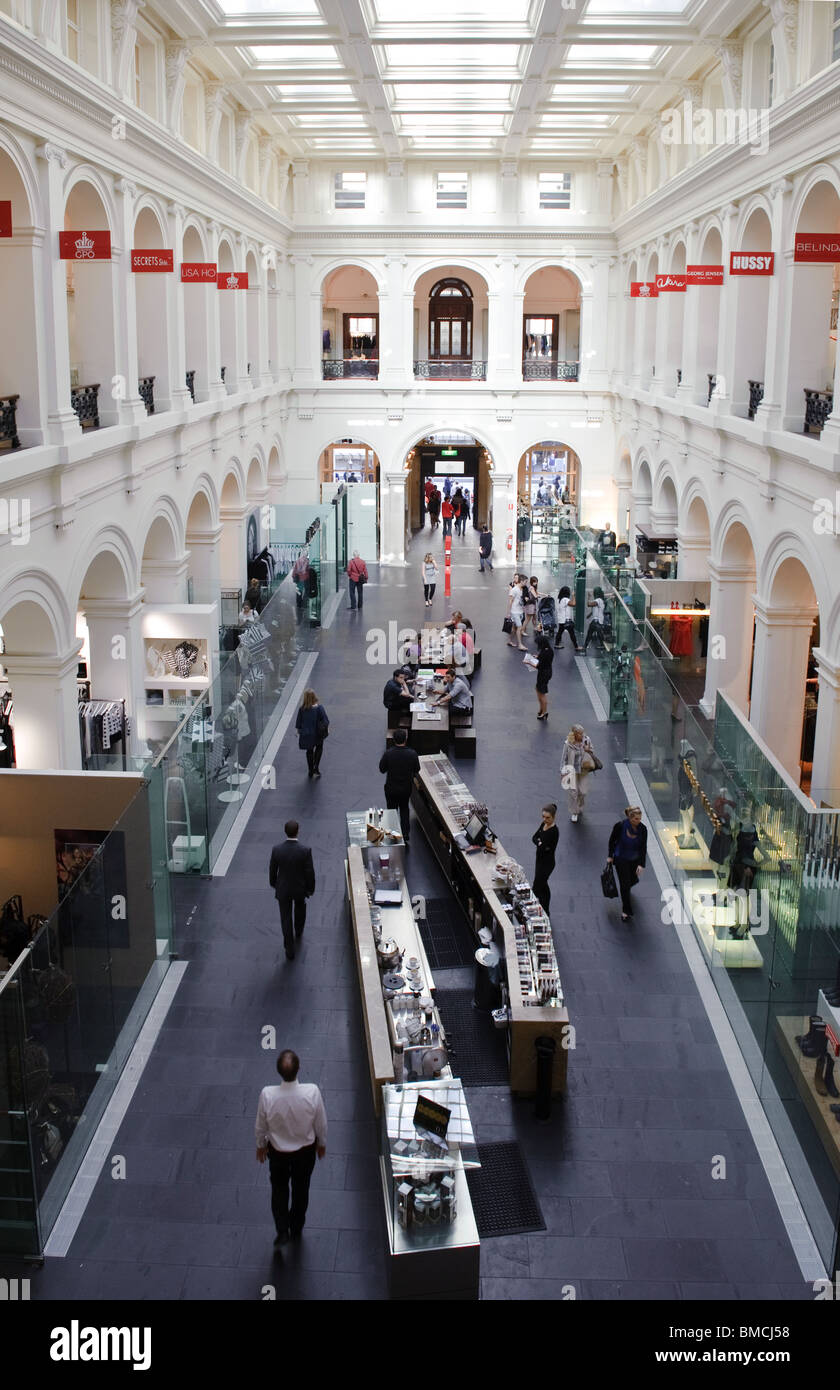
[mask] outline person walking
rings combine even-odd
[[[555,867],[556,861],[555,855],[559,839],[559,830],[555,822],[557,807],[556,803],[548,803],[542,807],[540,825],[532,837],[532,842],[536,847],[536,859],[532,890],[546,913],[549,913],[550,891],[548,880]]]
[[[522,651],[526,650],[521,640],[522,629],[524,622],[524,610],[526,590],[525,577],[515,572],[513,581],[509,588],[507,616],[512,624],[512,630],[508,640],[508,645]]]
[[[438,489],[434,487],[427,504],[427,509],[429,514],[431,527],[433,531],[438,527],[440,519],[441,499],[441,495]]]
[[[564,745],[561,772],[562,782],[567,791],[571,822],[577,823],[583,811],[587,789],[587,779],[595,766],[592,745],[582,726],[576,723],[571,728]]]
[[[255,1128],[257,1162],[263,1164],[268,1157],[271,1188],[271,1208],[276,1230],[275,1250],[289,1241],[300,1239],[308,1206],[310,1182],[316,1159],[322,1160],[326,1154],[327,1120],[323,1099],[318,1085],[298,1081],[300,1059],[292,1049],[283,1049],[275,1065],[281,1078],[280,1085],[265,1086],[260,1093]]]
[[[560,588],[558,596],[558,624],[555,642],[556,649],[561,649],[563,633],[568,630],[576,653],[580,650],[578,643],[574,622],[570,611],[574,605],[569,586],[565,585]]]
[[[456,535],[460,535],[460,522],[461,510],[463,503],[463,494],[459,485],[455,491],[451,499],[453,509],[454,529]]]
[[[607,863],[614,865],[619,885],[622,908],[622,922],[633,918],[632,904],[630,896],[631,891],[638,881],[646,864],[647,829],[642,822],[642,809],[638,806],[627,806],[625,812],[624,819],[614,825],[609,839]]]
[[[349,608],[354,612],[357,606],[360,611],[363,606],[363,587],[368,581],[368,573],[365,561],[359,557],[359,551],[354,551],[346,570],[349,581]]]
[[[525,616],[522,634],[524,637],[530,621],[532,628],[532,632],[536,635],[537,627],[537,610],[539,598],[538,587],[538,579],[532,575],[527,581],[526,587],[527,593],[524,606]]]
[[[298,843],[299,826],[297,820],[290,820],[285,823],[284,830],[286,840],[272,849],[269,873],[270,886],[274,889],[279,909],[287,961],[295,959],[295,940],[302,936],[306,919],[306,899],[315,892],[315,876],[311,849]]]
[[[452,483],[451,478],[447,475],[444,480],[443,491],[444,497],[449,500],[452,489]]]
[[[428,512],[431,495],[434,493],[435,487],[434,481],[432,477],[428,475],[424,487],[424,501],[425,511]],[[424,517],[424,525],[425,523],[425,515]]]
[[[438,567],[431,552],[427,552],[422,563],[422,569],[425,606],[432,606],[438,571]]]
[[[443,521],[443,537],[451,536],[452,532],[452,522],[454,514],[454,508],[447,495],[443,500],[441,509],[441,513]]]
[[[466,525],[470,515],[470,502],[469,493],[464,491],[462,495],[459,514],[460,532],[463,539],[465,537]]]
[[[393,746],[387,749],[380,760],[379,770],[386,775],[385,786],[386,807],[399,810],[402,835],[407,849],[410,842],[410,819],[409,802],[414,779],[420,773],[420,764],[417,752],[407,746],[407,730],[398,727],[393,734]]]
[[[590,620],[583,646],[583,652],[585,656],[590,642],[594,638],[599,646],[603,649],[603,630],[605,611],[604,591],[600,586],[596,586],[593,591],[593,597],[588,614]]]
[[[307,688],[304,693],[296,718],[296,728],[299,738],[299,749],[306,751],[309,778],[320,778],[321,774],[319,769],[323,751],[323,744],[328,735],[329,727],[329,719],[314,690]]]
[[[539,634],[536,639],[537,647],[536,690],[539,708],[537,718],[540,722],[548,719],[548,686],[551,679],[554,654],[550,640],[544,634]]]
[[[493,569],[492,559],[493,541],[493,535],[486,522],[481,528],[479,539],[479,566],[480,572],[484,572],[486,565],[492,573]]]

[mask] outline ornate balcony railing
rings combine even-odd
[[[456,360],[422,360],[414,362],[414,377],[435,380],[486,380],[487,362]]]
[[[71,388],[71,404],[78,417],[83,429],[99,428],[100,422],[98,408],[98,392],[101,384],[97,383]]]
[[[708,383],[707,404],[709,404],[713,393],[717,384],[717,376],[708,372],[707,377]]]
[[[322,380],[332,380],[352,378],[378,379],[379,369],[378,359],[354,359],[322,360]]]
[[[756,411],[763,398],[764,390],[764,382],[748,379],[749,394],[748,419],[754,419]]]
[[[21,446],[17,432],[16,423],[16,409],[20,394],[0,395],[0,446],[15,449]]]
[[[682,381],[682,369],[677,367],[676,371],[676,375],[677,387],[679,387]]]
[[[144,403],[147,414],[151,414],[155,413],[154,395],[154,376],[148,376],[146,377],[141,377],[138,382],[138,389],[140,396]]]
[[[809,434],[813,432],[820,433],[833,408],[833,392],[829,391],[803,388],[806,400],[805,410],[804,433]]]
[[[523,380],[558,380],[577,381],[579,374],[579,361],[560,361],[551,359],[525,358],[522,364],[522,370]]]
[[[190,393],[193,403],[195,403],[195,380],[196,370],[188,370],[186,373],[186,386]]]

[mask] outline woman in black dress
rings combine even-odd
[[[545,721],[548,717],[548,707],[547,703],[548,687],[552,673],[554,653],[551,643],[547,637],[541,634],[537,638],[536,691],[539,705],[538,720]]]
[[[533,836],[532,841],[536,846],[536,865],[532,887],[535,895],[545,911],[549,912],[550,892],[548,880],[555,867],[555,854],[559,838],[559,831],[555,823],[557,807],[555,803],[548,803],[541,810],[541,824]]]

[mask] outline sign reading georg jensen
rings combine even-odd
[[[217,284],[217,263],[181,263],[181,281],[187,283],[206,283]]]
[[[772,275],[774,268],[774,252],[730,252],[730,275]]]
[[[111,260],[111,244],[110,231],[75,231],[59,231],[59,243],[60,259],[83,260]]]
[[[678,274],[664,274],[656,276],[656,288],[658,294],[669,292],[686,292],[687,278],[685,273]]]
[[[686,270],[687,285],[724,285],[724,265],[687,265]]]
[[[136,273],[149,272],[172,272],[174,268],[174,251],[165,249],[131,249],[131,270]]]
[[[227,289],[248,289],[248,272],[217,272],[217,285],[220,290]]]
[[[794,249],[794,263],[835,263],[840,261],[840,234],[830,233],[796,233]]]

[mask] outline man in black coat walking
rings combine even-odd
[[[419,758],[417,752],[407,746],[407,731],[401,727],[394,731],[393,746],[385,752],[380,761],[379,770],[386,774],[385,788],[386,806],[390,809],[399,809],[400,821],[405,846],[409,846],[410,826],[409,804],[413,781],[420,771]]]
[[[285,842],[274,847],[271,854],[269,876],[278,903],[287,961],[295,959],[295,939],[302,936],[306,918],[306,899],[315,892],[315,876],[311,849],[298,844],[299,825],[295,820],[288,820],[284,827],[286,838]]]

